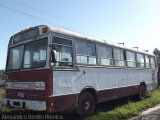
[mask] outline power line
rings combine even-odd
[[[22,11],[16,9],[2,4],[0,4],[0,7],[3,8],[7,9],[14,12],[27,16],[40,21],[43,22],[50,23],[48,24],[53,25],[53,23],[52,22],[42,18],[37,17]]]
[[[10,11],[18,13],[31,18],[39,21],[47,23],[52,26],[55,27],[59,28],[60,26],[62,27],[60,28],[65,28],[61,26],[61,25],[57,25],[54,23],[48,20],[38,17],[35,16],[30,14],[16,9],[12,7],[7,6],[3,4],[0,4],[0,7],[3,8],[10,10]],[[82,35],[83,33],[86,37],[86,34],[81,32]],[[72,29],[71,31],[73,31]],[[77,32],[76,30],[75,32]],[[69,29],[68,28],[68,30],[69,30]]]
[[[56,25],[52,23],[52,22],[42,18],[34,16],[25,12],[21,11],[11,7],[7,6],[3,4],[0,4],[0,7],[3,8],[10,10],[10,11],[18,13],[24,15],[28,17],[32,17],[30,18],[43,22],[47,23],[52,26],[54,27],[56,27],[57,26],[58,29],[60,25],[57,25],[55,26]],[[80,34],[84,34],[84,35],[86,34],[82,33]],[[60,27],[63,28],[65,27]],[[72,29],[71,31],[73,31]],[[69,30],[69,29],[68,28],[68,30]],[[53,26],[53,25],[54,25],[54,26]]]
[[[37,11],[41,13],[46,14],[48,15],[56,18],[66,22],[66,21],[71,23],[74,24],[82,26],[81,24],[71,20],[67,19],[64,18],[53,14],[43,10],[36,8],[33,7],[22,3],[15,0],[10,0],[11,2],[15,2],[14,3],[27,8]],[[84,25],[83,24],[83,26],[84,26]]]

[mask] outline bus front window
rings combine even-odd
[[[52,53],[53,58],[52,56],[52,62],[56,61],[55,65],[53,66],[58,67],[63,67],[61,68],[68,67],[73,67],[73,63],[72,48],[72,41],[68,39],[56,37],[53,37],[53,41],[52,50],[55,51],[56,51],[54,55]],[[55,61],[54,59],[55,57]]]
[[[57,64],[57,66],[68,66],[72,67],[72,48],[70,47],[68,47],[60,45],[54,45],[54,48],[57,48],[55,49],[56,53],[55,56]]]
[[[25,49],[24,57],[23,68],[31,68],[44,67],[46,64],[46,55],[47,51],[46,53],[47,49],[47,39],[41,39],[43,40],[34,41],[36,42],[27,43]]]
[[[11,70],[20,69],[22,62],[23,53],[24,49],[24,45],[20,45],[22,46],[19,46],[12,48],[9,49],[8,60],[7,66],[7,70]]]

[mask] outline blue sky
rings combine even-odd
[[[49,25],[49,23],[37,20],[32,18],[10,10],[3,8],[2,5],[10,7],[29,14],[36,17],[47,20],[53,25],[71,29],[76,31],[100,38],[105,39],[108,41],[115,43],[124,42],[126,47],[132,48],[130,47],[138,46],[140,50],[144,50],[148,49],[151,54],[155,48],[160,48],[160,4],[160,0],[78,0],[44,0],[0,0],[0,27],[1,25],[0,34],[0,69],[5,69],[7,51],[7,47],[9,39],[12,35],[19,31],[32,26],[44,24]],[[26,7],[16,4],[15,1],[40,10],[45,11],[52,14],[56,16],[56,17],[42,13]]]

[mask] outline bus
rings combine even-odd
[[[61,28],[52,27],[45,25],[41,25],[33,27],[21,31],[12,36],[9,41],[8,48],[8,52],[6,66],[6,70],[7,78],[5,83],[6,95],[5,93],[4,103],[6,106],[38,111],[55,112],[69,110],[75,110],[80,115],[84,116],[93,114],[97,104],[127,96],[136,95],[141,99],[145,98],[147,92],[157,87],[157,70],[155,66],[155,56],[145,52],[127,48],[107,42],[104,40],[85,35],[77,32]]]

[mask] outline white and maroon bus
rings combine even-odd
[[[139,95],[140,99],[144,99],[147,91],[154,89],[157,85],[155,61],[154,55],[147,53],[114,45],[103,40],[84,35],[79,33],[64,29],[58,28],[53,28],[43,25],[23,30],[10,38],[8,49],[8,53],[6,67],[6,73],[8,77],[5,84],[6,92],[6,96],[3,103],[8,106],[40,111],[46,111],[51,112],[62,111],[72,109],[76,109],[78,114],[83,115],[88,115],[94,112],[96,104],[99,103],[131,95]]]

